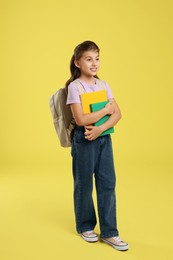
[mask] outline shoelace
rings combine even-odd
[[[113,239],[117,242],[122,242],[122,241],[118,235],[117,237],[113,237]]]
[[[94,232],[92,231],[87,231],[86,233],[89,235],[93,233],[94,235]]]
[[[127,244],[125,242],[121,240],[119,236],[115,237],[112,238],[114,239],[116,243]]]

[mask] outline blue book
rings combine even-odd
[[[106,106],[106,104],[110,101],[105,101],[96,103],[90,105],[92,113],[93,112],[94,112],[98,111]],[[109,119],[110,115],[106,115],[103,117],[95,123],[94,124],[95,126],[99,126],[106,122]],[[112,127],[106,130],[107,131],[102,132],[100,136],[106,135],[109,134],[114,133],[114,127]]]

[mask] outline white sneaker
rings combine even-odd
[[[80,234],[83,239],[88,242],[97,242],[98,241],[98,237],[96,233],[92,230],[91,231],[87,231]]]
[[[102,238],[102,241],[110,245],[116,249],[120,251],[125,251],[129,249],[129,247],[127,243],[121,240],[119,236],[115,236],[117,237],[107,238]]]

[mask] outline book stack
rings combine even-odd
[[[104,108],[109,101],[108,102],[107,97],[106,90],[102,90],[100,91],[92,92],[81,94],[81,98],[83,110],[84,114],[98,111],[103,108]],[[109,119],[110,115],[106,115],[95,123],[94,124],[95,126],[99,126],[106,122]],[[114,133],[114,128],[112,127],[106,130],[107,131],[102,132],[100,136],[106,135],[109,134]]]

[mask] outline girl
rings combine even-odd
[[[72,145],[73,170],[74,184],[74,205],[76,225],[77,231],[85,241],[92,242],[98,241],[98,237],[94,230],[97,221],[92,197],[93,183],[93,175],[94,173],[97,196],[98,212],[101,232],[100,236],[102,241],[112,246],[118,250],[128,250],[128,244],[120,239],[116,219],[115,174],[111,139],[110,135],[98,136],[104,131],[117,124],[121,117],[120,110],[112,95],[111,89],[108,84],[104,82],[109,102],[102,110],[88,114],[84,114],[81,103],[78,87],[76,86],[74,81],[77,79],[83,87],[85,92],[101,91],[98,82],[97,72],[100,64],[99,59],[99,48],[93,41],[85,41],[76,47],[70,63],[71,77],[66,84],[68,91],[67,104],[70,105],[76,124],[73,136]],[[107,114],[111,115],[105,123],[100,126],[93,126],[91,125]]]

